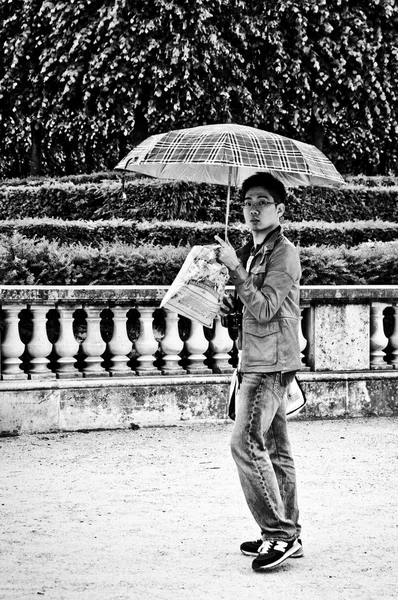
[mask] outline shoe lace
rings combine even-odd
[[[259,549],[259,553],[264,554],[269,552],[273,546],[275,542],[270,540],[265,540],[267,541],[263,541],[263,542]]]

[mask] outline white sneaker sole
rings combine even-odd
[[[241,549],[242,554],[244,554],[246,556],[250,556],[254,557],[258,556],[258,552],[255,553],[253,552],[242,551]]]

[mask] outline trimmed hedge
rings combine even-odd
[[[353,248],[346,248],[344,245],[332,248],[327,246],[314,246],[300,249],[300,255],[302,271],[301,285],[397,285],[398,279],[398,242],[371,242],[362,244]]]
[[[398,240],[398,223],[390,223],[377,220],[379,221],[362,221],[335,223],[323,223],[318,221],[295,223],[287,223],[284,227],[284,231],[287,237],[294,243],[302,247],[306,247],[314,245],[319,245],[339,246],[343,244],[348,248],[353,247],[366,242],[385,242]]]
[[[339,223],[357,220],[361,221],[378,220],[398,223],[398,187],[384,188],[368,188],[360,186],[347,186],[342,188],[318,187],[298,188],[290,192],[285,215],[287,220],[298,222],[315,220]]]
[[[58,219],[25,219],[0,222],[0,234],[12,235],[15,231],[28,238],[40,238],[67,244],[78,243],[100,247],[107,243],[118,241],[134,246],[150,243],[157,245],[186,246],[213,244],[215,235],[224,236],[224,225],[220,223],[209,224],[178,221],[158,222],[142,222],[118,220],[100,221],[65,221]],[[350,247],[369,241],[392,241],[398,239],[398,223],[374,222],[323,223],[315,220],[315,222],[285,223],[284,228],[285,235],[294,243],[301,246],[320,245],[324,244],[334,246],[343,245]],[[231,243],[236,247],[244,244],[250,235],[244,224],[234,224],[229,227],[228,237]]]
[[[137,245],[139,239],[145,238],[145,242],[148,242],[148,233],[136,233],[142,224],[134,221],[113,220],[105,221],[69,221],[58,219],[42,218],[30,219],[21,219],[0,221],[0,234],[10,236],[17,232],[29,239],[40,238],[65,244],[73,244],[77,243],[99,247],[106,243],[117,241],[125,242],[131,245]]]
[[[111,171],[97,172],[89,174],[82,174],[59,176],[34,176],[23,178],[7,178],[0,180],[0,188],[2,187],[27,185],[34,186],[57,182],[70,183],[77,185],[84,183],[99,183],[105,180],[116,180],[120,181],[123,176],[126,181],[130,180],[147,178],[147,176],[129,171],[123,171],[113,170]],[[361,185],[368,187],[385,187],[398,186],[398,176],[378,176],[356,175],[345,175],[346,184]]]
[[[134,220],[168,220],[183,219],[189,221],[223,222],[225,217],[226,197],[226,186],[165,181],[145,178],[132,178],[125,185],[126,200],[123,196],[121,183],[113,180],[104,180],[100,183],[47,182],[39,185],[5,186],[0,187],[0,219],[41,216],[69,220],[97,220],[115,218]],[[386,187],[366,187],[362,185],[349,185],[338,188],[309,186],[289,189],[285,219],[292,222],[309,221],[342,222],[358,220],[377,220],[398,222],[398,186]],[[238,191],[232,193],[230,222],[241,222],[242,214]]]
[[[170,285],[177,274],[188,252],[188,248],[165,246],[146,245],[139,248],[120,243],[107,244],[101,249],[83,246],[79,244],[69,245],[54,242],[31,240],[15,233],[12,237],[0,236],[0,277],[3,285]],[[316,246],[300,249],[303,285],[377,285],[396,284],[398,280],[398,242],[363,243],[355,248]]]
[[[187,248],[160,247],[149,245],[139,248],[120,243],[107,244],[101,249],[75,244],[70,245],[44,240],[32,240],[15,233],[12,237],[0,236],[0,279],[3,285],[151,285],[169,285],[174,279],[188,252]]]
[[[346,182],[353,185],[362,185],[368,187],[385,187],[398,186],[398,176],[377,176],[357,175],[345,176]]]
[[[6,178],[0,181],[0,188],[14,186],[26,186],[35,187],[45,185],[60,183],[70,183],[75,185],[88,184],[97,184],[101,183],[105,180],[121,181],[122,176],[119,171],[107,171],[103,172],[97,172],[90,174],[81,174],[50,177],[52,176],[32,176],[24,178]],[[123,176],[127,181],[142,178],[142,175],[131,172],[127,173]],[[382,178],[376,178],[382,181],[386,178],[380,177]],[[389,183],[386,185],[393,185]]]

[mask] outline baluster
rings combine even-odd
[[[390,342],[392,349],[392,358],[390,363],[394,369],[398,369],[398,304],[393,305],[394,313],[394,327],[393,332],[390,338]]]
[[[299,320],[299,341],[301,361],[301,370],[308,370],[311,368],[307,364],[307,360],[305,351],[307,347],[308,341],[304,334],[304,330],[306,318],[307,310],[310,307],[307,305],[300,305],[301,314]]]
[[[386,355],[385,349],[388,343],[388,339],[385,335],[383,325],[383,312],[387,306],[385,303],[373,302],[372,301],[370,311],[370,365],[372,369],[382,369],[389,368],[388,364],[383,360]]]
[[[106,344],[101,335],[100,325],[101,321],[101,312],[107,307],[103,305],[101,306],[97,306],[83,307],[86,313],[87,329],[86,339],[82,343],[82,349],[84,353],[84,358],[85,364],[83,368],[83,377],[93,377],[110,376],[101,365],[103,361],[102,355],[106,349]]]
[[[21,369],[22,363],[20,357],[25,350],[25,346],[20,338],[19,331],[19,314],[22,309],[21,305],[3,305],[5,329],[1,345],[2,367],[2,379],[27,379],[28,375]]]
[[[76,306],[58,305],[58,311],[60,318],[60,330],[58,339],[54,346],[56,352],[58,356],[57,363],[56,374],[57,378],[70,378],[81,377],[82,373],[74,366],[76,362],[76,355],[79,349],[79,343],[74,336],[73,327],[73,313],[82,306]]]
[[[195,321],[191,320],[190,336],[188,338],[185,343],[186,348],[188,352],[188,363],[187,372],[190,374],[196,374],[209,373],[209,368],[203,364],[206,357],[204,353],[207,351],[209,345],[204,333],[203,325]]]
[[[118,307],[112,307],[114,329],[112,337],[108,344],[108,348],[111,354],[111,363],[110,372],[111,376],[131,376],[135,375],[127,364],[129,360],[128,354],[132,351],[132,343],[129,338],[127,332],[127,315],[129,308],[120,306]]]
[[[139,335],[134,345],[136,350],[138,353],[137,361],[138,365],[136,370],[138,375],[154,375],[159,374],[158,370],[154,367],[155,356],[154,355],[157,350],[159,345],[154,336],[152,324],[153,324],[153,307],[145,306],[137,306],[140,313],[139,321],[140,327]]]
[[[49,308],[42,305],[31,305],[30,307],[33,317],[33,324],[32,339],[27,345],[27,349],[31,358],[30,361],[30,367],[28,371],[30,379],[40,379],[55,378],[55,374],[48,369],[49,359],[47,358],[50,354],[52,350],[52,345],[47,336],[46,323],[46,318]]]
[[[233,341],[229,335],[228,328],[224,327],[221,322],[220,316],[217,316],[215,320],[215,328],[214,335],[210,343],[210,347],[213,353],[213,358],[214,362],[213,371],[215,373],[228,373],[232,372],[233,368],[229,361],[231,357],[229,353],[233,347]]]
[[[179,364],[180,358],[179,354],[183,349],[184,344],[180,337],[178,327],[178,314],[168,309],[164,309],[165,315],[165,334],[160,344],[163,354],[164,365],[162,367],[162,373],[165,375],[177,375],[187,373]]]

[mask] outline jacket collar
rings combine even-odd
[[[279,225],[267,235],[262,244],[252,250],[256,254],[259,252],[265,253],[273,250],[278,238],[282,231],[281,225]]]
[[[256,248],[253,243],[252,239],[244,246],[237,250],[237,256],[241,259],[243,264],[245,265],[250,255],[256,255],[260,253],[264,256],[267,253],[272,251],[277,241],[282,234],[282,229],[281,225],[279,225],[267,235],[261,245]]]

